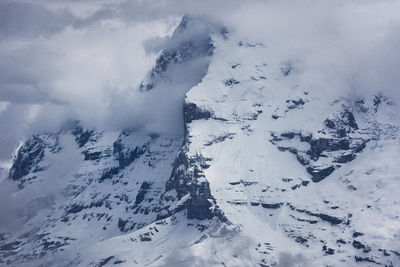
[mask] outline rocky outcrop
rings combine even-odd
[[[38,136],[34,136],[26,142],[19,150],[16,158],[10,170],[9,177],[14,180],[18,180],[32,171],[33,173],[42,170],[37,164],[44,158],[44,151],[45,145],[43,141]]]
[[[174,67],[185,64],[189,66],[194,62],[202,58],[206,59],[213,55],[214,47],[213,42],[210,36],[214,32],[220,32],[220,34],[224,34],[223,27],[218,26],[205,21],[202,18],[189,16],[185,15],[182,19],[180,23],[172,35],[170,40],[164,45],[165,47],[157,58],[155,65],[144,81],[140,85],[139,89],[144,92],[151,90],[161,82],[165,82],[171,79],[170,73],[173,71]],[[200,66],[200,70],[204,68],[207,69],[210,60],[205,60],[205,66]],[[205,71],[204,73],[199,76],[205,76]],[[197,32],[194,36],[193,32]],[[200,71],[197,69],[193,71]]]
[[[215,201],[211,194],[208,181],[205,178],[202,170],[208,168],[207,159],[200,156],[191,157],[187,155],[187,146],[183,147],[175,162],[171,176],[166,185],[166,190],[169,191],[174,190],[177,195],[177,199],[187,198],[178,209],[179,210],[183,208],[187,209],[187,217],[190,219],[197,219],[201,220],[206,219],[210,219],[217,215],[218,216],[222,215],[219,211],[215,210]]]
[[[277,146],[280,151],[288,151],[296,155],[297,160],[305,167],[307,171],[312,177],[312,182],[320,182],[342,165],[355,159],[357,154],[363,151],[369,139],[369,137],[361,133],[352,112],[347,108],[324,121],[324,127],[318,133],[318,137],[314,137],[314,135],[309,133],[305,133],[301,131],[295,132],[273,133],[272,132],[270,142]],[[308,148],[304,149],[302,143],[306,143]]]
[[[206,120],[211,118],[212,117],[212,113],[209,111],[205,109],[198,107],[196,104],[192,103],[185,103],[184,106],[184,121],[187,123],[189,123],[195,120],[199,120],[204,119]]]
[[[126,143],[126,137],[135,138],[135,136],[132,131],[123,130],[117,140],[113,144],[113,153],[119,163],[119,168],[123,168],[129,165],[136,159],[143,155],[148,148],[150,138],[139,135],[137,137],[138,141],[138,145],[132,145],[132,142]],[[143,138],[145,139],[143,144]]]
[[[76,136],[75,137],[75,140],[79,147],[83,147],[90,139],[93,135],[94,134],[94,130],[83,129],[79,124],[79,122],[74,123],[76,124],[75,128],[71,131],[72,135]]]
[[[176,197],[178,201],[184,200],[181,204],[169,213],[179,211],[183,209],[187,209],[187,218],[200,220],[209,219],[216,217],[222,221],[227,223],[227,220],[223,213],[218,207],[210,189],[209,184],[202,170],[208,169],[209,165],[210,159],[197,154],[191,155],[189,151],[190,137],[190,133],[188,133],[188,124],[196,120],[210,119],[213,115],[208,111],[203,109],[192,103],[185,103],[184,108],[184,119],[186,130],[186,137],[180,152],[175,161],[171,176],[166,185],[167,192],[166,197],[169,196],[171,191],[176,192]]]
[[[9,178],[17,182],[21,188],[27,180],[31,180],[35,179],[35,174],[43,170],[47,167],[45,163],[42,162],[46,153],[47,152],[53,154],[59,152],[61,149],[58,138],[58,133],[52,134],[35,135],[30,138],[20,147],[11,167],[9,173]],[[25,177],[29,175],[31,177]]]

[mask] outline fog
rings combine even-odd
[[[325,90],[356,96],[380,92],[395,98],[399,97],[399,81],[400,55],[397,51],[400,44],[400,1],[341,1],[337,0],[327,1],[181,1],[175,0],[161,1],[74,1],[70,0],[56,1],[41,0],[37,1],[1,1],[0,6],[0,166],[5,168],[20,140],[34,133],[58,129],[69,120],[80,120],[83,126],[104,129],[138,128],[159,133],[180,134],[182,130],[181,105],[183,101],[185,82],[179,90],[172,86],[163,90],[155,90],[145,95],[138,93],[137,88],[154,64],[157,54],[173,31],[183,14],[192,14],[220,23],[239,36],[249,40],[263,42],[268,52],[262,56],[270,61],[297,60],[304,66],[303,83],[307,85],[320,84],[326,86]]]

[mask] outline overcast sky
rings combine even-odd
[[[164,38],[170,34],[183,14],[190,13],[218,21],[245,38],[269,44],[270,57],[275,56],[303,60],[311,70],[305,74],[305,79],[322,76],[328,81],[355,94],[378,91],[397,97],[399,89],[400,48],[400,1],[388,0],[336,1],[235,1],[208,0],[200,1],[174,0],[93,1],[58,0],[15,1],[1,0],[0,8],[0,164],[8,162],[19,141],[32,133],[57,129],[68,119],[77,119],[89,127],[108,128],[122,128],[126,125],[134,125],[136,120],[151,120],[149,107],[141,107],[141,99],[132,93],[152,66],[157,51],[147,49],[150,44]],[[164,120],[164,124],[156,126],[158,131],[169,130],[170,122]]]

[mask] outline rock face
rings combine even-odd
[[[355,159],[357,154],[362,152],[370,138],[374,137],[364,134],[359,128],[355,120],[353,113],[347,109],[345,109],[337,114],[333,114],[331,119],[327,118],[324,122],[324,127],[318,131],[318,136],[317,138],[310,134],[299,132],[272,133],[271,143],[277,146],[280,151],[288,151],[296,155],[297,160],[305,167],[307,171],[312,177],[312,182],[319,182],[331,174],[343,164],[350,162]],[[301,143],[307,144],[305,150]]]
[[[170,81],[173,74],[178,68],[179,72],[183,66],[189,73],[199,73],[197,78],[190,77],[191,86],[197,84],[206,73],[209,62],[214,50],[213,42],[210,36],[212,32],[220,30],[221,27],[209,23],[198,17],[184,16],[172,35],[171,40],[166,43],[164,48],[156,60],[156,64],[144,81],[140,84],[140,91],[148,91],[160,85],[165,86],[165,82]],[[185,81],[185,75],[174,79],[175,85]]]
[[[61,149],[56,138],[51,134],[46,134],[48,135],[40,136],[36,135],[26,141],[18,151],[18,153],[14,161],[9,173],[9,178],[10,178],[18,182],[19,186],[23,186],[24,183],[27,182],[26,175],[33,174],[42,171],[46,166],[42,164],[42,161],[46,152],[49,153],[57,153]],[[36,177],[32,177],[33,180]]]
[[[14,163],[10,171],[9,177],[14,180],[18,180],[31,172],[35,172],[40,171],[40,167],[37,167],[38,163],[43,159],[44,155],[44,145],[41,139],[37,137],[33,137],[32,139],[28,140],[18,152],[17,158],[14,161]]]
[[[308,266],[352,266],[358,264],[396,266],[400,264],[400,257],[397,191],[400,187],[399,168],[396,160],[399,150],[399,106],[394,100],[378,94],[351,99],[303,83],[301,61],[284,59],[270,62],[263,57],[269,50],[264,44],[248,40],[217,25],[198,18],[184,17],[157,59],[154,67],[138,89],[144,94],[169,89],[176,84],[187,94],[181,108],[185,129],[183,136],[156,135],[134,130],[115,131],[84,128],[78,124],[60,132],[36,135],[25,141],[15,158],[9,174],[9,179],[20,187],[12,195],[19,208],[16,222],[22,222],[16,229],[0,233],[0,265],[21,266],[177,266],[195,262],[212,266],[282,266],[281,257],[298,258]]]

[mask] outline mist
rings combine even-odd
[[[134,128],[152,132],[171,134],[182,134],[182,105],[185,93],[190,83],[183,82],[179,87],[172,86],[142,94],[136,90],[154,65],[156,58],[184,14],[192,14],[225,26],[235,35],[250,41],[263,43],[267,51],[262,57],[269,62],[291,60],[298,62],[303,84],[338,95],[345,93],[354,99],[360,95],[381,93],[399,99],[399,79],[397,71],[400,67],[400,54],[396,52],[400,44],[400,3],[396,1],[338,1],[248,1],[244,3],[240,1],[118,1],[111,3],[104,1],[42,1],[3,1],[0,5],[0,122],[2,131],[0,138],[0,161],[6,169],[13,152],[21,140],[39,132],[57,130],[70,120],[79,120],[84,127],[91,128],[120,130],[126,128]],[[203,61],[192,64],[206,65]]]

